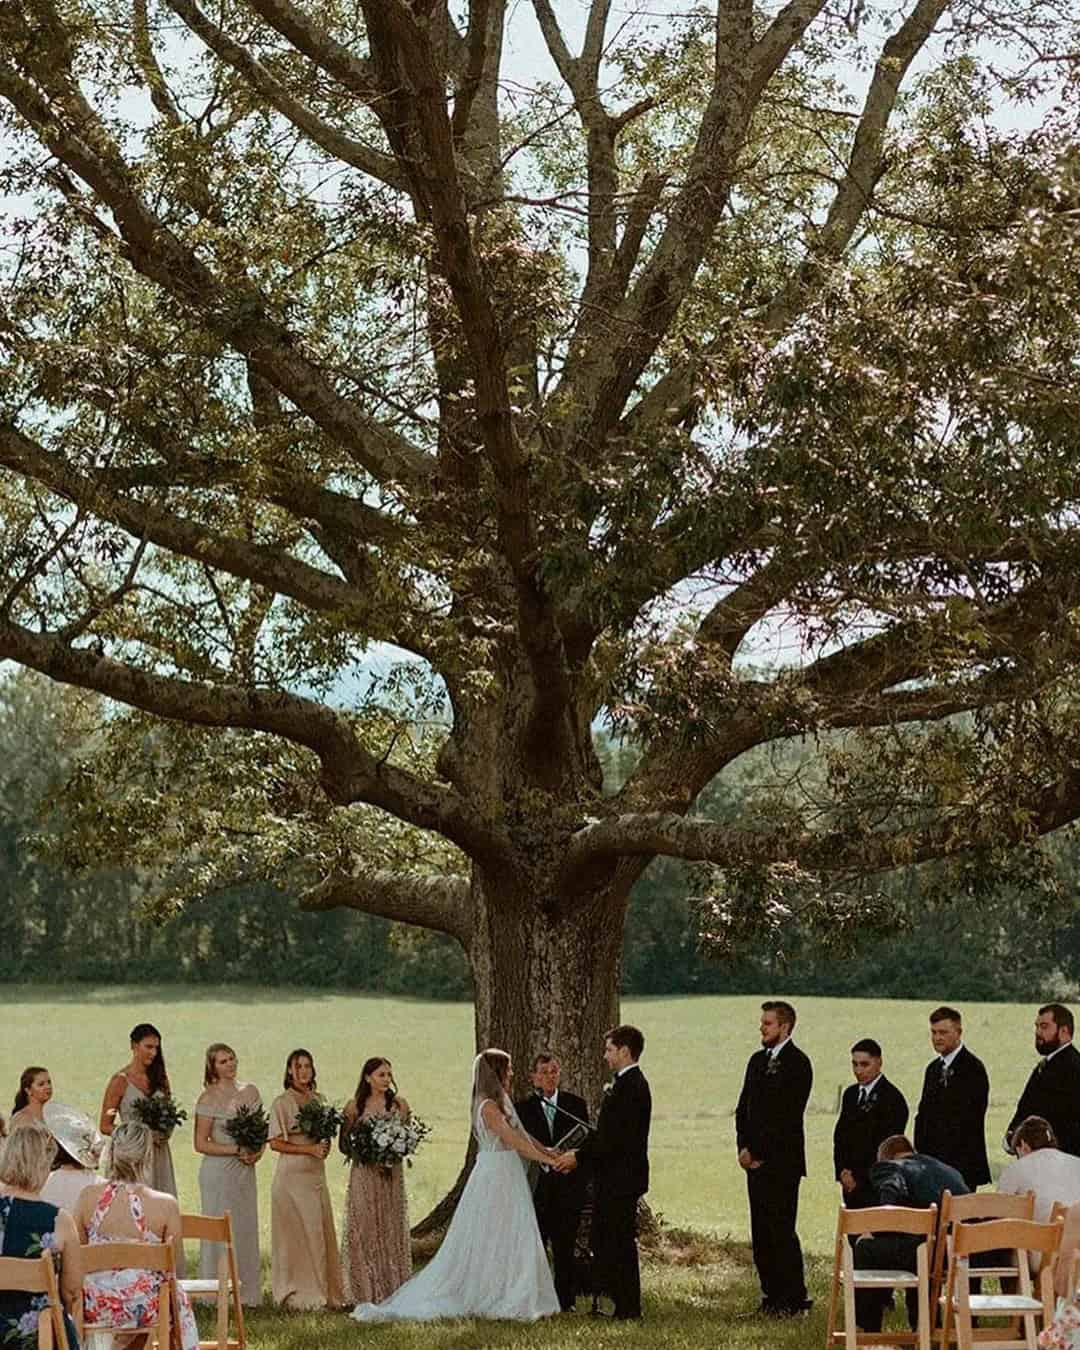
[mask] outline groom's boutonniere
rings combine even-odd
[[[603,1095],[606,1096],[610,1094],[613,1090],[614,1086],[614,1081],[604,1084],[603,1089]]]

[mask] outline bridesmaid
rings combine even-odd
[[[160,1033],[151,1023],[139,1023],[130,1032],[131,1061],[112,1076],[106,1088],[102,1104],[99,1126],[101,1133],[110,1136],[116,1124],[139,1120],[132,1107],[136,1100],[149,1098],[156,1093],[172,1095]],[[146,1180],[152,1189],[179,1196],[169,1142],[165,1137],[155,1134],[151,1176]]]
[[[194,1149],[203,1156],[199,1174],[202,1214],[215,1216],[231,1213],[234,1246],[241,1285],[241,1302],[246,1306],[256,1306],[260,1300],[260,1259],[255,1166],[264,1152],[244,1153],[225,1130],[225,1123],[241,1106],[258,1107],[263,1104],[255,1084],[237,1082],[238,1057],[230,1046],[215,1042],[205,1051],[204,1090],[196,1102],[194,1128]],[[219,1244],[204,1241],[201,1246],[199,1278],[216,1278]]]
[[[43,1112],[45,1104],[51,1099],[53,1092],[51,1077],[47,1069],[40,1066],[29,1066],[22,1072],[11,1118],[7,1128],[12,1131],[25,1125],[35,1124],[44,1125]]]
[[[343,1226],[342,1259],[345,1298],[348,1304],[379,1303],[389,1297],[411,1274],[412,1261],[402,1164],[392,1167],[352,1164],[350,1171]],[[364,1063],[354,1098],[345,1107],[340,1143],[357,1120],[395,1112],[407,1119],[411,1111],[406,1101],[396,1093],[390,1060],[375,1056]]]
[[[99,1131],[109,1137],[117,1124],[133,1122],[142,1123],[134,1112],[133,1103],[160,1093],[172,1095],[160,1031],[151,1023],[138,1023],[130,1033],[131,1058],[128,1064],[114,1073],[106,1086],[99,1121]],[[152,1189],[179,1197],[169,1139],[155,1132],[150,1175],[146,1182]],[[176,1241],[176,1276],[183,1279],[186,1274],[186,1257],[182,1241]]]
[[[272,1102],[269,1147],[279,1155],[272,1187],[272,1291],[274,1302],[296,1309],[337,1308],[344,1306],[334,1222],[325,1176],[325,1160],[329,1152],[329,1142],[317,1142],[300,1132],[296,1121],[300,1109],[308,1102],[324,1102],[318,1091],[314,1061],[309,1051],[298,1049],[289,1054],[284,1073],[284,1092]]]

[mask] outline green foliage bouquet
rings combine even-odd
[[[348,1132],[341,1147],[349,1164],[382,1166],[389,1169],[404,1162],[410,1167],[412,1158],[425,1138],[431,1133],[431,1127],[414,1115],[405,1120],[397,1111],[359,1119]]]
[[[132,1102],[132,1113],[136,1119],[167,1140],[178,1126],[188,1119],[188,1113],[176,1103],[175,1099],[167,1092],[158,1091],[147,1097],[137,1098]]]
[[[344,1119],[343,1112],[338,1108],[313,1097],[298,1110],[296,1125],[298,1131],[315,1142],[327,1142],[335,1139]]]
[[[265,1146],[269,1137],[269,1121],[262,1104],[255,1106],[241,1105],[233,1116],[229,1117],[225,1123],[225,1130],[244,1153],[257,1153]]]

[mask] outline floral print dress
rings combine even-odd
[[[53,1251],[58,1264],[55,1224],[58,1208],[50,1203],[0,1195],[0,1256],[21,1258],[36,1257],[47,1251]],[[0,1346],[5,1350],[36,1350],[38,1316],[48,1306],[46,1296],[14,1291],[0,1291]],[[70,1350],[78,1350],[78,1341],[74,1325],[65,1311],[64,1318]]]
[[[1059,1300],[1057,1315],[1052,1325],[1044,1330],[1039,1336],[1038,1343],[1040,1350],[1080,1350],[1080,1294],[1070,1300]]]
[[[89,1274],[84,1281],[83,1299],[85,1328],[90,1332],[96,1324],[119,1325],[140,1329],[152,1327],[158,1316],[160,1290],[164,1277],[160,1272],[131,1268]],[[142,1242],[160,1242],[161,1238],[150,1230],[145,1219],[141,1200],[136,1190],[123,1183],[113,1182],[105,1187],[87,1227],[88,1243],[95,1244],[122,1241],[116,1234],[103,1234],[99,1229],[117,1194],[126,1194],[130,1213]],[[184,1350],[198,1350],[198,1332],[187,1293],[177,1288],[181,1343]]]

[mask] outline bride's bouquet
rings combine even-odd
[[[344,1119],[343,1111],[314,1097],[299,1108],[296,1120],[296,1127],[298,1131],[315,1142],[327,1142],[336,1138]]]
[[[341,1147],[349,1164],[374,1165],[390,1169],[402,1163],[412,1166],[411,1160],[423,1141],[431,1132],[431,1127],[415,1115],[405,1119],[396,1111],[385,1114],[358,1119],[346,1135]]]
[[[158,1091],[147,1097],[136,1097],[131,1104],[131,1110],[134,1117],[151,1130],[167,1140],[178,1126],[188,1119],[188,1113],[178,1105],[172,1096],[162,1091]]]
[[[261,1104],[257,1106],[240,1105],[234,1115],[225,1120],[224,1129],[244,1153],[257,1153],[265,1146],[269,1137],[269,1120]]]

